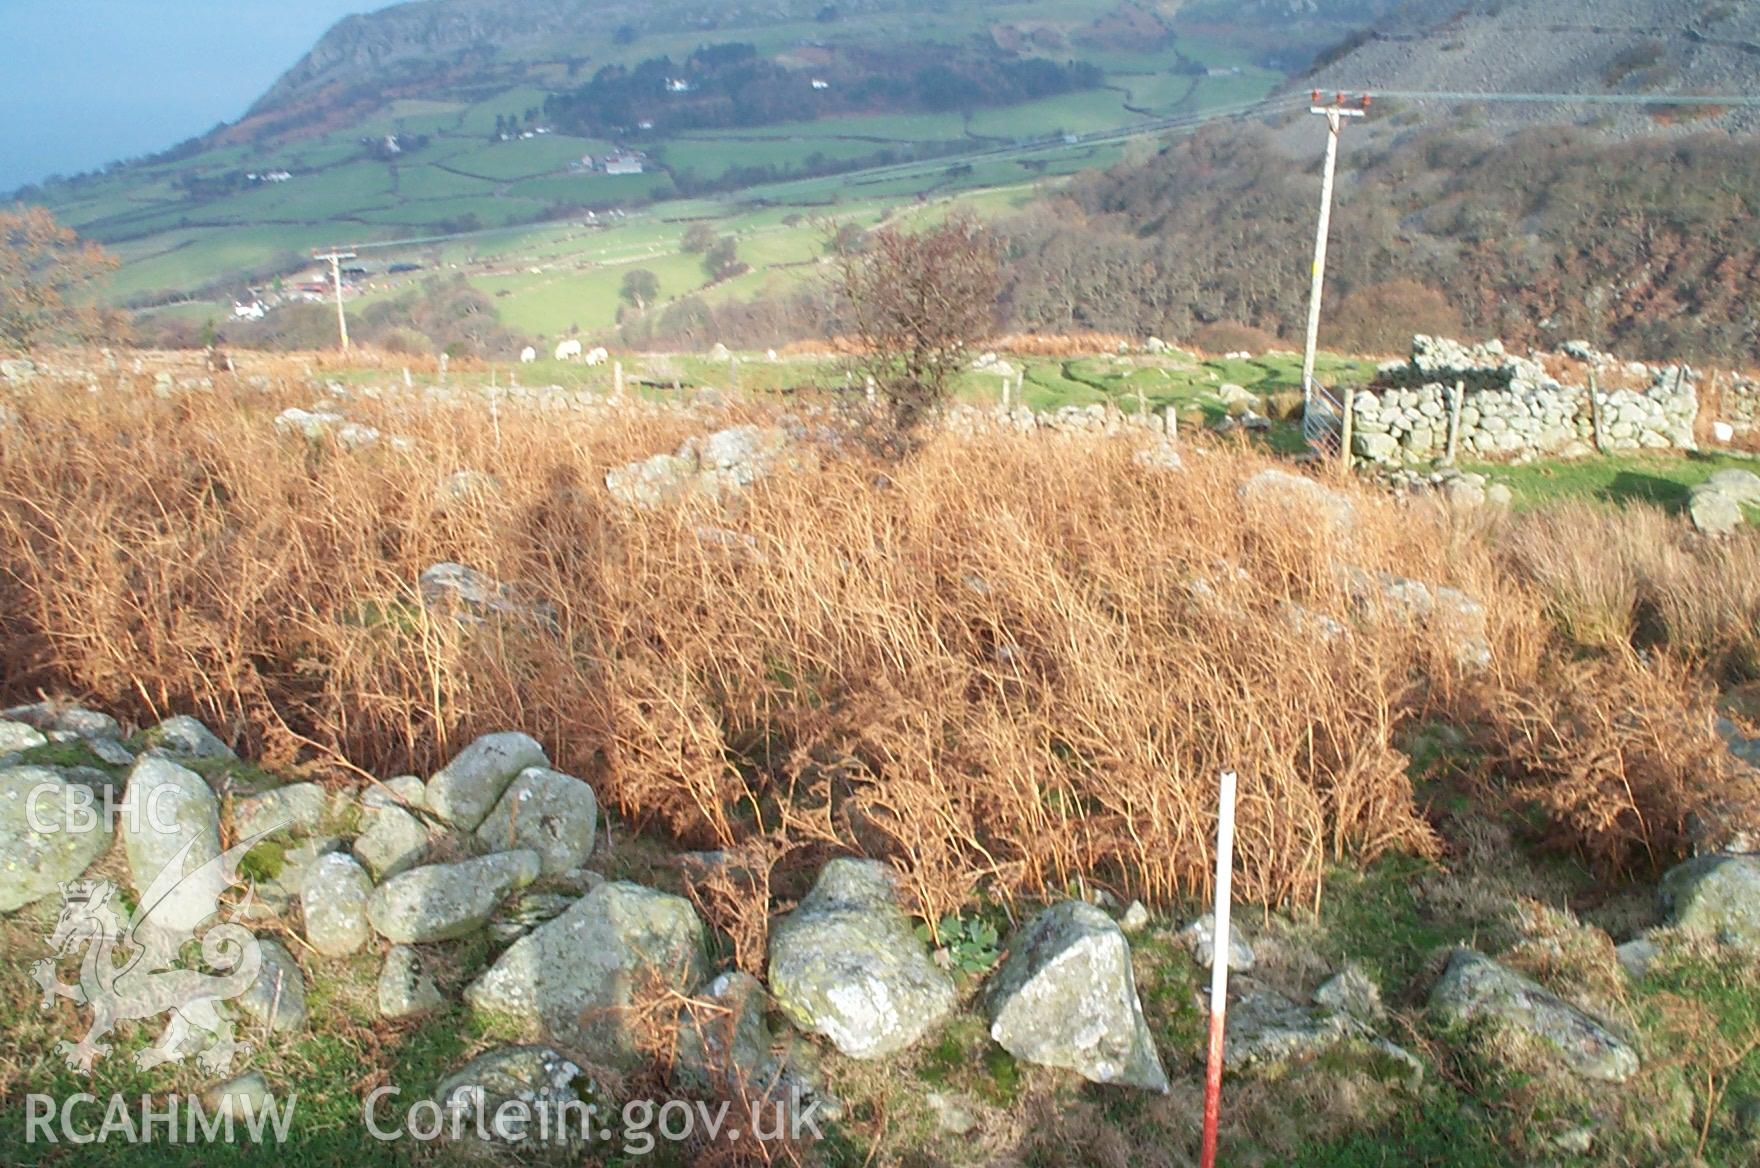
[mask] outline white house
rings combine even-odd
[[[826,90],[830,88],[830,83],[826,80],[818,78],[814,78],[811,82],[811,87],[815,90]]]
[[[638,175],[644,173],[644,161],[641,155],[628,152],[606,156],[604,167],[606,175]]]
[[[266,316],[267,310],[260,300],[254,300],[248,304],[233,303],[233,310],[234,318],[242,320],[261,320]]]
[[[670,93],[690,93],[694,88],[693,83],[687,79],[678,79],[668,78],[665,83],[666,91]]]

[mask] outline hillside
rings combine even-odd
[[[1313,81],[1327,91],[1372,89],[1425,92],[1606,94],[1634,100],[1633,106],[1490,105],[1475,115],[1501,124],[1536,124],[1578,120],[1629,133],[1648,131],[1670,116],[1641,104],[1646,97],[1663,94],[1760,93],[1760,6],[1723,0],[1518,0],[1467,5],[1444,22],[1399,20],[1361,35],[1350,52],[1318,71]],[[1752,130],[1760,125],[1760,111],[1714,109],[1689,111],[1672,119],[1705,127]]]
[[[1260,102],[1322,52],[1389,8],[1385,0],[1344,0],[1306,5],[1293,17],[1283,3],[1148,5],[1129,0],[871,0],[846,3],[798,0],[749,8],[679,2],[627,7],[580,0],[422,0],[342,21],[235,123],[155,157],[20,194],[120,254],[113,298],[132,307],[179,302],[198,294],[207,311],[230,312],[225,299],[300,270],[302,256],[319,245],[449,237],[551,222],[598,228],[653,207],[662,218],[702,217],[705,208],[680,201],[709,195],[821,214],[859,187],[865,204],[1013,185],[1119,161],[1123,142]]]

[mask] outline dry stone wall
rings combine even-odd
[[[1411,358],[1381,365],[1374,387],[1354,394],[1354,451],[1362,458],[1388,465],[1434,461],[1447,451],[1457,384],[1461,389],[1456,452],[1460,458],[1509,460],[1542,455],[1579,456],[1593,451],[1594,423],[1589,386],[1564,383],[1539,361],[1507,353],[1497,340],[1470,347],[1446,339],[1416,336]],[[1696,374],[1685,366],[1656,367],[1622,363],[1575,342],[1562,353],[1583,369],[1600,368],[1602,439],[1605,449],[1693,449],[1698,403]],[[1607,388],[1614,383],[1643,388]]]

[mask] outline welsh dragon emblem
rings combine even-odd
[[[200,939],[200,963],[223,973],[218,976],[180,967],[180,960],[201,924],[221,912],[221,895],[239,881],[239,866],[246,852],[273,830],[257,834],[185,873],[185,864],[197,840],[191,839],[150,883],[132,916],[121,902],[116,886],[105,879],[62,882],[63,908],[49,942],[51,955],[36,962],[31,972],[43,992],[42,1009],[53,1009],[59,997],[92,1007],[92,1026],[78,1043],[61,1041],[56,1048],[71,1069],[87,1074],[112,1045],[103,1041],[119,1023],[170,1016],[157,1042],[135,1055],[136,1066],[144,1070],[185,1059],[198,1032],[209,1040],[196,1061],[203,1072],[226,1074],[236,1056],[249,1054],[249,1046],[235,1041],[233,1025],[218,1005],[242,994],[256,981],[262,965],[260,946],[253,934],[233,917],[210,926]],[[60,965],[83,948],[77,985],[60,981]]]

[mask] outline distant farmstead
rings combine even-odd
[[[604,161],[604,172],[608,175],[639,175],[644,173],[645,160],[642,155],[630,151],[607,156]]]

